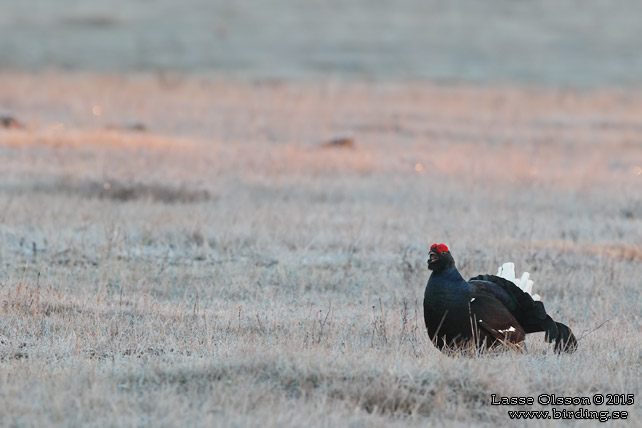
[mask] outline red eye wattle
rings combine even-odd
[[[433,244],[430,246],[430,250],[432,251],[436,251],[438,253],[448,252],[449,251],[448,247],[444,244],[443,243],[441,244]]]

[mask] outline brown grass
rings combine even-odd
[[[171,84],[148,77],[4,75],[14,83],[2,89],[0,97],[26,129],[0,131],[0,409],[0,426],[183,426],[508,425],[507,407],[490,406],[490,394],[532,396],[548,393],[589,397],[596,393],[640,393],[642,193],[640,189],[642,97],[636,94],[543,92],[511,88],[241,84],[177,79]],[[427,341],[421,304],[426,279],[425,252],[430,242],[448,242],[464,277],[493,272],[508,259],[531,274],[550,314],[582,337],[576,354],[557,356],[538,334],[528,338],[526,352],[442,355]],[[320,144],[338,137],[352,139],[352,149],[320,148]],[[106,129],[109,124],[144,123],[146,133]],[[590,409],[629,410],[631,425],[640,415],[640,404]],[[545,427],[556,421],[532,422]],[[101,116],[91,112],[99,104]]]

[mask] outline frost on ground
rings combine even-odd
[[[584,93],[463,87],[273,84],[245,84],[177,79],[171,87],[150,77],[34,76],[12,75],[13,86],[3,87],[3,102],[25,126],[0,132],[0,425],[344,426],[509,424],[506,406],[490,406],[490,396],[591,396],[596,393],[640,393],[642,218],[642,126],[642,95],[605,92]],[[428,273],[424,264],[429,243],[447,242],[464,277],[493,272],[509,259],[532,275],[548,311],[581,337],[576,354],[556,356],[540,335],[529,335],[526,353],[444,356],[431,347],[424,327],[421,301]],[[353,147],[322,148],[321,143],[337,138],[351,138]],[[619,409],[640,417],[640,404]],[[112,125],[143,122],[143,130]]]

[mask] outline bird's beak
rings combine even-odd
[[[432,251],[430,251],[427,261],[427,263],[438,261],[439,258],[436,252]]]

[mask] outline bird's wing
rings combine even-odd
[[[474,293],[470,301],[471,322],[474,323],[474,329],[478,329],[484,331],[495,339],[506,342],[514,343],[518,343],[523,341],[525,337],[524,329],[507,308],[497,299],[491,295],[483,293],[478,294]]]
[[[555,327],[546,322],[547,314],[542,302],[533,300],[530,294],[525,292],[512,282],[506,279],[493,275],[481,275],[473,278],[469,281],[475,293],[486,294],[492,295],[500,301],[513,315],[520,323],[523,327],[526,333],[553,330]]]
[[[532,296],[507,279],[493,275],[480,275],[472,278],[469,282],[475,294],[486,295],[494,297],[502,303],[522,326],[525,333],[539,332],[544,331],[546,334],[545,339],[549,342],[555,342],[555,351],[573,352],[577,347],[577,341],[569,327],[552,319],[546,312],[544,305],[541,301],[533,300]]]

